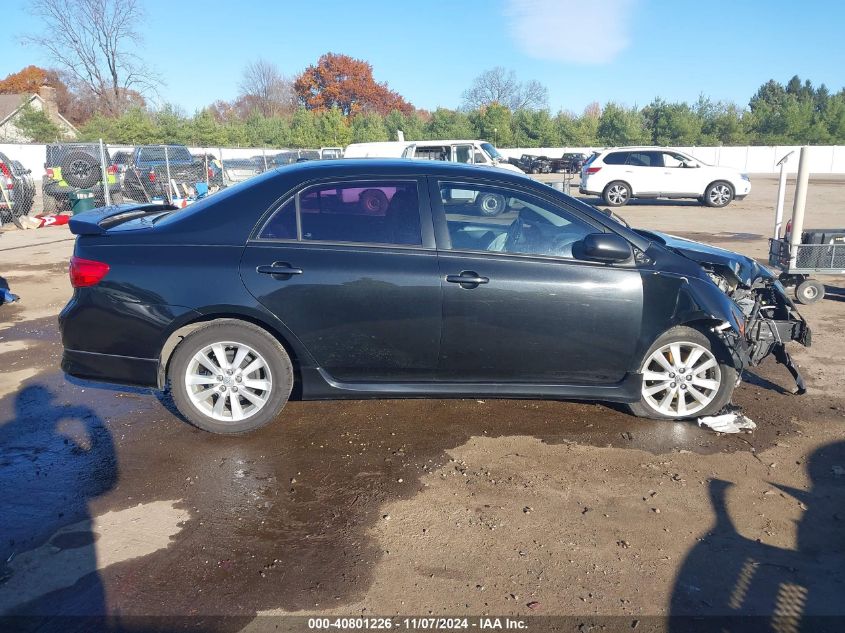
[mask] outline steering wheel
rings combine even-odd
[[[508,228],[503,250],[507,252],[510,251],[516,251],[516,247],[523,234],[525,223],[520,212]]]

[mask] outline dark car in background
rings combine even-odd
[[[784,341],[809,342],[809,329],[774,277],[750,258],[704,245],[631,229],[602,211],[524,176],[497,170],[437,161],[346,159],[339,161],[314,161],[270,171],[184,208],[144,204],[100,209],[74,217],[69,224],[77,239],[69,271],[75,294],[60,315],[64,372],[80,378],[169,389],[181,414],[195,426],[218,433],[244,433],[277,417],[293,391],[303,399],[430,397],[503,397],[605,400],[626,403],[635,414],[660,419],[682,419],[716,413],[728,403],[741,371],[772,353],[785,360]],[[481,195],[499,196],[506,208],[493,217],[478,216],[475,201]],[[371,208],[360,203],[362,191],[379,191],[388,204]]]
[[[573,174],[579,173],[587,159],[587,156],[581,153],[564,153],[558,161],[556,171],[560,171]]]
[[[103,169],[99,143],[57,143],[46,145],[45,173],[42,179],[44,209],[47,213],[70,210],[73,196],[83,190],[93,191],[96,201],[100,204],[105,204],[105,190],[103,184]],[[106,180],[111,202],[122,202],[122,190],[118,167],[112,163],[108,149],[104,148]]]
[[[305,162],[313,160],[320,160],[321,156],[320,151],[316,149],[304,149],[300,150],[294,150],[281,152],[274,156],[272,160],[273,167],[289,165],[301,162]]]
[[[124,175],[123,184],[126,198],[140,202],[150,202],[157,199],[168,200],[172,197],[181,197],[185,191],[173,191],[173,185],[180,189],[184,184],[193,189],[200,182],[206,182],[208,175],[204,161],[193,156],[185,145],[149,145],[135,148],[130,158]]]
[[[11,159],[5,154],[0,152],[0,198],[0,219],[3,223],[29,214],[33,206],[36,192],[31,170],[25,168],[20,161]]]

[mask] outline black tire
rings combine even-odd
[[[615,207],[623,206],[630,201],[632,194],[631,186],[623,181],[613,181],[604,188],[602,195],[602,199],[608,206]]]
[[[389,202],[387,196],[383,191],[376,189],[369,189],[364,191],[360,194],[359,201],[362,210],[369,215],[384,215],[387,209]]]
[[[102,177],[102,171],[99,162],[92,156],[84,152],[78,151],[73,151],[63,158],[60,165],[62,172],[62,177],[65,182],[72,187],[77,188],[87,188],[92,187],[98,183]]]
[[[210,324],[189,334],[175,349],[168,367],[168,379],[173,398],[179,411],[192,425],[209,432],[219,434],[240,434],[255,430],[274,420],[287,402],[293,385],[293,370],[290,358],[282,345],[264,330],[252,324],[236,320],[226,320]],[[237,345],[248,347],[262,359],[266,368],[258,378],[263,382],[270,383],[263,406],[240,421],[217,419],[196,405],[189,393],[186,378],[190,367],[195,376],[194,357],[205,348],[216,343],[223,344],[230,364]],[[216,404],[221,397],[218,392],[225,394],[222,414],[233,414],[232,399],[236,390],[246,391],[247,386],[238,379],[240,371],[232,375],[219,377],[227,380],[225,385],[210,373],[206,377],[213,392],[205,402]],[[241,363],[240,368],[248,368],[251,359],[258,356],[248,356]],[[237,395],[238,401],[249,407],[249,402],[245,396]],[[254,395],[258,390],[249,392]]]
[[[679,326],[667,331],[658,338],[645,354],[640,369],[644,376],[640,401],[628,404],[629,410],[636,416],[657,419],[670,420],[696,418],[715,414],[730,402],[737,380],[737,371],[730,362],[721,343],[716,342],[703,332],[689,327]],[[662,384],[660,380],[646,380],[646,369],[656,366],[647,361],[662,348],[672,344],[680,344],[680,356],[684,351],[684,345],[697,346],[705,351],[696,362],[709,361],[707,353],[716,364],[714,368],[707,369],[695,376],[694,382],[686,378],[692,374],[689,368],[679,367],[685,370],[684,374],[666,374],[680,379],[667,384],[672,385],[677,384],[679,388],[669,402],[670,406],[675,403],[675,410],[680,409],[679,402],[681,396],[692,403],[698,403],[689,390],[681,391],[682,385],[704,390],[695,381],[704,380],[718,382],[718,387],[713,389],[712,399],[702,408],[685,415],[660,412],[649,400],[646,391]],[[668,391],[659,391],[652,396],[668,395]],[[671,365],[675,362],[664,357]],[[656,403],[656,397],[651,399]]]
[[[476,200],[476,205],[479,211],[480,215],[487,217],[494,217],[499,215],[505,210],[506,202],[504,196],[498,194],[486,193],[481,193]]]
[[[733,187],[729,182],[723,181],[717,181],[710,184],[706,189],[703,198],[705,206],[716,208],[722,208],[727,206],[734,199],[734,191]]]
[[[801,304],[807,305],[815,303],[824,298],[825,294],[825,285],[818,281],[813,279],[806,279],[795,288],[795,297],[797,302]]]

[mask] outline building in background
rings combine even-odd
[[[47,86],[42,86],[37,94],[14,94],[0,95],[0,142],[13,143],[25,143],[33,141],[17,127],[16,121],[21,115],[24,107],[28,104],[33,108],[44,112],[59,130],[62,137],[69,140],[77,138],[78,130],[58,111],[55,88]]]

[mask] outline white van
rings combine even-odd
[[[439,160],[500,168],[521,173],[525,172],[508,162],[490,142],[475,140],[432,140],[430,141],[402,141],[359,143],[349,145],[344,152],[344,158],[410,158],[428,160]]]
[[[409,156],[417,159],[440,160],[485,166],[496,167],[520,173],[524,173],[521,169],[509,163],[490,142],[476,140],[434,140],[430,141],[416,141],[412,143],[413,149],[409,149]]]
[[[408,154],[409,150],[413,147],[412,143],[404,141],[392,141],[388,142],[374,142],[354,143],[347,146],[343,154],[343,158],[395,158],[412,157],[412,152]]]

